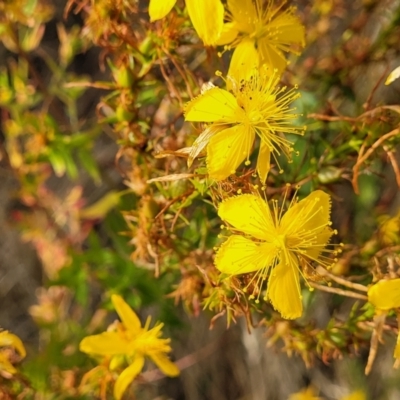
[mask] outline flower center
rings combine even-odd
[[[264,118],[261,112],[257,109],[256,109],[249,112],[248,117],[251,123],[256,123],[260,121]]]
[[[287,239],[285,234],[278,234],[275,238],[274,242],[273,242],[276,247],[280,249],[283,249],[287,247],[286,239]]]

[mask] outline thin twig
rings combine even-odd
[[[387,75],[389,67],[387,66],[385,70],[378,80],[377,81],[371,91],[366,101],[363,106],[365,110],[369,110],[370,105],[373,97],[376,91],[383,81],[384,79]]]
[[[400,249],[400,245],[395,245],[397,246],[393,246],[385,248],[379,251],[375,254],[375,257],[378,258],[387,254],[390,253],[398,252]]]
[[[357,290],[364,292],[365,292],[369,291],[367,287],[363,285],[351,282],[343,278],[337,276],[329,272],[321,266],[316,267],[316,272],[320,275],[328,277],[339,284]]]
[[[183,194],[169,201],[154,218],[154,220],[155,220],[161,216],[169,207],[179,200],[187,197],[193,193],[193,189],[189,190]]]
[[[182,98],[169,77],[167,72],[164,66],[160,52],[161,51],[157,51],[157,53],[159,60],[160,72],[161,70],[162,75],[166,82],[169,88],[170,94],[172,98],[174,97],[178,99],[180,106],[183,108]]]
[[[359,169],[362,163],[364,163],[375,150],[387,140],[399,134],[400,132],[400,128],[397,128],[382,136],[361,156],[359,155],[355,165],[353,167],[353,176],[352,183],[354,190],[356,194],[359,194],[358,181],[357,182],[359,171]]]
[[[386,313],[382,313],[384,314],[379,314],[374,316],[374,327],[371,338],[370,349],[367,364],[365,368],[365,375],[369,374],[372,368],[374,361],[376,357],[379,344],[379,342],[382,342],[382,334],[384,322],[386,317]]]
[[[363,120],[369,117],[374,118],[378,114],[385,110],[390,110],[396,112],[400,115],[400,106],[396,105],[383,105],[385,106],[380,106],[373,109],[365,112],[357,117],[340,116],[331,116],[323,114],[312,113],[307,115],[308,118],[313,118],[319,120],[331,122],[338,122],[342,121],[353,122],[358,122]]]
[[[311,118],[324,121],[335,122],[344,121],[353,122],[357,122],[357,118],[352,117],[340,116],[330,116],[322,114],[313,113],[307,115],[307,118]]]
[[[195,97],[191,89],[190,84],[187,77],[187,73],[185,74],[179,65],[179,64],[175,59],[169,52],[164,50],[166,53],[170,58],[169,58],[181,76],[185,83],[186,87],[187,90],[190,97],[191,98]]]
[[[323,291],[340,295],[363,300],[366,301],[368,300],[367,296],[357,293],[346,290],[341,289],[327,286],[320,285],[314,282],[308,281],[309,285],[314,288]]]
[[[384,151],[385,150],[390,161],[395,174],[397,184],[400,189],[400,169],[393,151],[389,149],[389,147],[385,145],[383,147]]]

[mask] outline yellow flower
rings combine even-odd
[[[224,9],[220,0],[186,0],[186,6],[193,25],[200,38],[203,40],[204,44],[209,46],[215,44],[221,33],[223,26]],[[150,0],[149,9],[150,20],[155,21],[163,18],[171,11],[177,0]]]
[[[0,332],[0,347],[2,348],[0,351],[0,371],[4,371],[14,375],[17,371],[11,363],[9,359],[10,353],[5,348],[14,348],[19,354],[22,359],[26,356],[26,351],[22,342],[16,335],[12,334],[5,330]]]
[[[312,387],[308,387],[308,388],[302,390],[296,393],[291,394],[288,399],[289,400],[322,400],[322,398],[315,395],[314,389]],[[360,390],[356,390],[358,391],[353,392],[350,394],[340,398],[339,400],[366,400],[366,396],[364,392]]]
[[[117,323],[116,330],[106,332],[96,335],[85,337],[80,344],[80,350],[89,354],[114,357],[110,364],[117,363],[121,356],[125,356],[129,360],[130,364],[119,376],[114,387],[114,395],[116,399],[120,399],[128,386],[141,371],[144,365],[145,357],[150,357],[165,375],[172,377],[179,375],[179,370],[177,366],[169,360],[165,354],[171,352],[170,339],[161,339],[161,330],[164,324],[160,323],[150,330],[149,327],[150,319],[142,329],[139,318],[124,300],[119,295],[112,295],[112,301],[114,306],[123,323]]]
[[[257,272],[253,280],[257,277],[257,282],[265,280],[269,274],[269,280],[265,300],[269,300],[273,306],[284,318],[293,319],[300,317],[303,309],[301,296],[299,263],[302,267],[310,267],[313,261],[328,266],[328,260],[322,253],[331,236],[334,232],[330,227],[330,196],[318,189],[300,202],[292,201],[286,213],[282,211],[274,200],[272,211],[266,203],[258,195],[244,194],[223,201],[218,208],[218,214],[222,219],[233,227],[233,234],[222,244],[217,253],[215,260],[216,268],[222,272],[230,275]]]
[[[320,397],[316,396],[315,392],[312,386],[309,387],[304,389],[298,392],[294,393],[289,396],[288,400],[322,400]]]
[[[282,133],[304,134],[304,128],[291,126],[291,120],[298,118],[297,114],[292,113],[295,109],[289,107],[290,102],[301,96],[292,89],[286,91],[286,87],[277,88],[278,79],[275,74],[267,76],[262,69],[261,73],[254,71],[254,75],[249,79],[238,84],[231,81],[231,92],[211,85],[199,96],[188,103],[185,109],[185,121],[211,123],[195,142],[189,155],[188,162],[189,167],[202,150],[207,146],[207,166],[210,177],[216,180],[222,180],[233,174],[242,162],[246,159],[246,165],[250,164],[249,158],[252,150],[256,135],[260,137],[261,141],[257,164],[257,170],[261,180],[265,181],[269,170],[271,153],[279,165],[275,156],[284,153],[289,159],[293,150],[293,145]]]
[[[341,398],[340,400],[366,400],[366,395],[362,390],[358,390],[354,392]]]
[[[368,301],[376,307],[377,309],[386,311],[391,309],[400,307],[400,278],[396,279],[386,280],[381,280],[375,284],[368,288]]]
[[[392,309],[396,308],[400,308],[400,278],[396,278],[398,279],[381,280],[375,284],[369,287],[368,292],[368,301],[376,307],[377,311],[377,315],[381,315],[386,316],[386,312]],[[396,344],[394,352],[394,356],[398,361],[400,358],[400,333],[399,333]]]
[[[280,74],[287,64],[284,52],[295,52],[291,45],[300,45],[304,48],[305,40],[305,30],[298,17],[294,13],[296,8],[292,7],[282,10],[285,0],[278,7],[272,0],[268,0],[265,7],[263,6],[264,0],[227,0],[228,7],[227,20],[217,44],[235,48],[231,61],[229,73],[233,75],[239,74],[243,77],[251,68],[265,64],[273,68],[277,68]]]

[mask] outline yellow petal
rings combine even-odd
[[[371,286],[368,290],[368,301],[372,304],[377,308],[381,310],[388,310],[400,307],[400,278],[396,279],[382,280],[375,284]]]
[[[390,84],[394,81],[400,77],[400,66],[396,68],[390,73],[385,82],[385,85],[389,85]]]
[[[249,194],[244,194],[226,199],[219,205],[218,214],[222,219],[238,230],[255,238],[269,242],[273,242],[275,238],[276,232],[268,204],[257,195]]]
[[[309,195],[304,200],[304,214],[307,216],[304,222],[303,228],[307,230],[317,229],[317,227],[325,227],[329,224],[330,220],[331,201],[330,196],[326,193],[320,190],[315,190]],[[309,203],[308,207],[306,203]],[[300,205],[303,201],[298,204]]]
[[[144,365],[144,361],[145,361],[143,356],[137,356],[132,364],[122,372],[115,382],[114,391],[114,397],[116,400],[120,400],[125,392],[127,388],[135,378],[141,371]]]
[[[169,360],[169,358],[160,352],[152,354],[150,354],[150,356],[154,362],[162,372],[166,375],[170,377],[175,377],[179,375],[180,371],[176,364]]]
[[[125,354],[128,350],[129,342],[123,339],[121,335],[117,332],[104,332],[97,335],[88,336],[83,339],[80,343],[79,347],[82,352],[90,354],[106,355],[110,355]]]
[[[232,123],[238,120],[238,115],[243,114],[243,110],[239,106],[233,94],[225,90],[215,87],[213,87],[189,102],[185,108],[185,120],[195,122],[228,122]]]
[[[6,357],[6,356],[1,353],[0,354],[0,371],[5,371],[11,374],[13,374],[17,373],[17,370],[15,368],[9,361]]]
[[[361,390],[358,390],[354,392],[341,398],[340,400],[366,400],[367,398],[365,393]]]
[[[237,125],[230,128],[222,130],[211,138],[207,147],[207,167],[209,175],[212,179],[219,180],[226,179],[229,175],[234,174],[241,163],[247,158],[249,158],[255,138],[254,130],[241,125]]]
[[[6,331],[1,331],[0,334],[0,347],[5,346],[10,346],[16,349],[23,359],[26,355],[26,351],[24,346],[22,342],[19,337]]]
[[[149,6],[149,10],[150,20],[151,22],[164,18],[171,10],[175,4],[177,0],[150,0]]]
[[[124,301],[122,297],[114,294],[111,298],[113,304],[126,329],[134,332],[141,329],[141,323],[139,319],[135,313],[128,304]]]
[[[231,60],[229,69],[228,76],[232,77],[236,82],[240,82],[243,80],[249,80],[254,73],[257,69],[259,65],[259,55],[255,47],[254,41],[250,40],[243,40],[235,49]]]
[[[219,38],[216,42],[215,45],[225,45],[230,43],[234,41],[238,34],[239,33],[235,23],[232,22],[224,23],[221,34]]]
[[[292,43],[298,44],[304,46],[305,42],[305,28],[302,24],[299,18],[295,15],[283,12],[277,15],[276,18],[271,21],[270,25],[270,29],[276,29],[274,40],[279,43],[283,43],[288,45]]]
[[[255,31],[255,23],[259,18],[256,9],[252,0],[228,0],[228,7],[229,11],[232,15],[232,19],[237,23],[237,27],[239,31],[251,34]]]
[[[262,183],[265,183],[268,173],[270,169],[270,149],[268,145],[263,142],[265,141],[261,141],[258,155],[257,164],[257,171],[259,176]]]
[[[238,235],[232,235],[220,247],[215,258],[215,265],[218,270],[226,274],[235,275],[257,271],[270,266],[275,258],[276,252],[276,247],[269,243],[258,244],[250,240]]]
[[[316,190],[299,202],[290,208],[289,209],[282,218],[280,225],[283,231],[287,235],[293,235],[300,231],[306,231],[318,233],[323,231],[330,222],[330,210],[331,206],[330,201],[330,196],[321,190]]]
[[[267,292],[267,297],[275,309],[286,319],[295,319],[301,317],[303,310],[302,301],[300,291],[299,273],[297,259],[292,254],[288,253],[287,257],[290,261],[286,263],[284,257],[279,264],[274,267],[269,278]]]
[[[289,400],[322,400],[320,397],[316,396],[315,392],[312,386],[309,387],[300,391],[296,393],[291,394],[288,399]]]
[[[287,61],[283,53],[274,46],[270,44],[269,40],[264,40],[260,39],[258,42],[258,50],[260,54],[260,64],[266,64],[273,69],[277,69],[279,74],[283,72],[287,65]]]
[[[325,248],[334,232],[331,228],[327,227],[325,229],[320,232],[317,233],[314,240],[313,241],[312,247],[305,249],[304,248],[304,253],[308,258],[317,262],[320,255]]]
[[[188,10],[189,16],[196,31],[199,36],[207,46],[214,45],[219,37],[223,27],[224,9],[220,0],[186,0],[186,6]]]

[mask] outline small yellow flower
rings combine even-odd
[[[368,292],[368,301],[375,306],[377,310],[376,315],[384,318],[389,310],[396,308],[400,308],[400,278],[396,278],[398,279],[381,280],[375,284],[369,287]],[[400,333],[399,333],[396,344],[394,352],[394,358],[399,361],[400,357]]]
[[[322,398],[315,395],[315,391],[312,387],[308,387],[308,388],[302,390],[298,392],[294,393],[289,396],[288,400],[322,400]],[[366,400],[366,396],[364,392],[362,390],[358,390],[350,394],[340,398],[339,400]]]
[[[255,272],[257,280],[265,280],[269,274],[268,285],[265,300],[269,300],[277,311],[286,319],[294,319],[301,316],[303,309],[301,296],[299,264],[304,267],[309,266],[314,262],[329,265],[327,260],[322,254],[334,231],[330,227],[330,196],[323,192],[318,190],[299,202],[292,201],[286,213],[281,210],[275,201],[271,212],[267,203],[262,200],[259,195],[245,194],[230,198],[221,203],[218,209],[218,214],[222,219],[233,227],[233,234],[222,244],[217,253],[215,260],[216,268],[222,272],[231,275]]]
[[[222,33],[217,43],[221,45],[228,45],[235,48],[229,69],[231,75],[241,74],[241,76],[254,67],[265,64],[273,68],[277,68],[280,74],[287,64],[284,52],[294,52],[292,45],[305,46],[305,30],[298,17],[294,13],[296,8],[292,7],[282,10],[285,0],[278,6],[272,0],[268,0],[265,7],[263,0],[228,0],[227,4],[228,8],[227,18],[228,22],[224,25]]]
[[[368,301],[372,304],[378,309],[387,311],[391,309],[400,307],[400,278],[396,279],[386,280],[381,280],[375,284],[368,288]]]
[[[298,392],[294,393],[289,396],[288,400],[322,400],[321,398],[316,395],[314,390],[312,386],[309,387],[304,389]]]
[[[257,170],[261,180],[265,182],[270,166],[271,153],[278,164],[276,156],[284,153],[289,159],[293,150],[293,145],[282,133],[304,134],[304,128],[295,127],[291,125],[291,121],[299,116],[293,112],[296,108],[290,108],[289,104],[301,95],[291,89],[286,92],[286,87],[280,88],[276,86],[279,80],[274,73],[271,77],[266,75],[264,69],[260,73],[255,70],[251,79],[239,83],[230,80],[231,92],[211,85],[199,96],[188,103],[185,109],[185,121],[204,122],[210,124],[195,142],[189,155],[188,162],[189,166],[202,150],[207,146],[207,166],[210,177],[216,180],[222,180],[233,174],[242,162],[246,159],[246,165],[250,164],[249,158],[257,135],[261,140],[260,148],[257,163]]]
[[[81,351],[89,354],[113,357],[111,364],[117,364],[123,355],[129,360],[130,364],[119,376],[114,387],[114,398],[120,399],[129,385],[141,371],[144,365],[145,357],[150,357],[165,375],[172,377],[179,375],[179,368],[167,358],[165,354],[171,352],[170,339],[161,339],[161,330],[164,324],[160,323],[153,328],[149,329],[150,320],[147,321],[146,325],[142,328],[138,317],[121,296],[113,295],[112,300],[114,306],[122,321],[116,325],[116,329],[99,334],[86,337],[81,341],[80,346]]]
[[[10,361],[9,357],[10,353],[5,349],[10,348],[15,349],[19,354],[20,358],[24,358],[26,355],[26,351],[22,342],[18,336],[12,334],[5,330],[0,332],[0,371],[4,371],[10,374],[15,374],[17,371]]]
[[[356,390],[358,391],[352,392],[352,393],[341,398],[340,400],[366,400],[367,398],[365,393],[361,390]]]
[[[195,29],[199,36],[207,46],[214,45],[219,37],[223,27],[224,8],[220,0],[186,0],[186,5],[190,18]],[[177,0],[150,0],[149,9],[150,20],[155,21],[163,18],[171,11]]]

